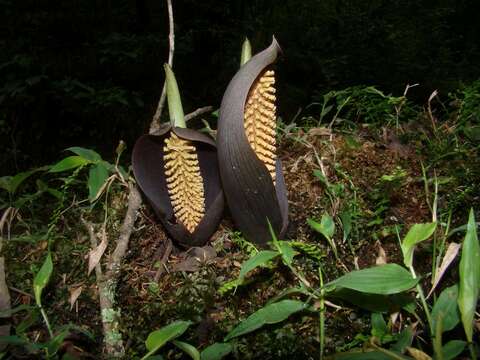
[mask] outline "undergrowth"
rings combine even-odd
[[[416,359],[429,355],[436,359],[471,358],[479,353],[474,341],[478,340],[478,314],[466,308],[477,302],[478,281],[466,289],[468,276],[478,274],[476,252],[480,186],[480,80],[446,97],[433,96],[422,108],[408,102],[408,87],[402,96],[387,95],[373,87],[355,87],[319,95],[308,111],[320,110],[317,115],[279,122],[279,140],[289,195],[291,224],[285,240],[273,237],[269,249],[256,248],[239,234],[227,217],[200,258],[174,246],[168,261],[163,259],[168,241],[149,207],[143,207],[121,275],[117,298],[121,310],[121,332],[127,340],[127,357],[134,359],[158,352],[165,358],[180,358],[182,351],[194,358],[218,359],[224,356],[241,359],[269,358]],[[95,276],[87,273],[87,258],[92,246],[82,219],[92,223],[96,232],[113,240],[118,233],[126,204],[125,187],[132,180],[120,146],[114,163],[108,163],[92,150],[76,147],[59,163],[0,179],[2,255],[6,260],[6,278],[12,301],[12,311],[0,315],[12,317],[12,336],[0,340],[0,358],[76,358],[81,355],[100,358],[102,331]],[[100,263],[112,252],[111,240]],[[377,280],[365,275],[364,269],[371,269]],[[51,255],[51,270],[46,265]]]

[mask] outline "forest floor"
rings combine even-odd
[[[403,237],[413,224],[430,222],[434,216],[451,230],[466,224],[470,207],[479,203],[480,164],[477,145],[450,127],[448,121],[434,130],[424,112],[414,120],[398,127],[367,124],[335,129],[317,125],[280,127],[280,153],[288,189],[290,222],[285,240],[295,241],[299,254],[294,261],[295,268],[303,273],[310,284],[319,285],[318,266],[322,269],[324,282],[328,282],[356,269],[362,269],[382,263],[403,263],[398,236]],[[222,339],[235,326],[284,290],[298,285],[298,280],[283,264],[274,262],[249,274],[246,284],[235,288],[224,285],[237,278],[242,264],[258,251],[237,233],[228,214],[208,245],[184,251],[170,242],[148,205],[144,205],[136,224],[122,270],[116,298],[121,312],[121,328],[128,358],[137,358],[146,353],[144,342],[150,332],[176,320],[190,320],[194,323],[181,338],[201,349]],[[42,302],[55,330],[69,323],[93,334],[93,341],[76,330],[65,339],[59,354],[67,352],[89,358],[98,358],[102,348],[102,327],[95,276],[87,274],[87,256],[90,246],[88,235],[79,218],[89,205],[80,205],[63,213],[53,248],[54,271]],[[32,290],[33,274],[37,273],[44,259],[47,243],[43,236],[50,218],[37,201],[18,212],[9,227],[3,251],[12,306],[32,305],[13,315],[14,333],[25,335],[33,344],[47,340],[48,334],[37,311]],[[230,359],[313,359],[319,356],[319,316],[300,312],[277,324],[269,325],[237,339]],[[371,312],[339,297],[328,302],[325,314],[325,355],[363,346],[372,335]],[[426,330],[411,313],[402,312],[396,320],[386,316],[390,333],[397,334],[406,324],[415,324],[415,346],[431,354],[431,348],[425,336]],[[108,230],[111,235],[118,231],[127,203],[124,189],[117,185],[110,190]],[[417,273],[423,275],[422,284],[428,293],[431,285],[433,243],[428,240],[417,247],[414,259]],[[338,251],[337,259],[330,243],[307,223],[307,219],[319,221],[326,213],[334,220],[335,227],[332,239]],[[458,256],[448,271],[439,289],[458,281]],[[12,346],[6,358],[33,358],[26,348]],[[168,344],[161,352],[168,359],[181,358],[181,351]],[[100,208],[89,217],[92,222],[101,223],[104,211]],[[447,242],[461,242],[465,232],[458,232],[448,237]],[[461,329],[448,335],[446,339],[462,335]],[[85,183],[79,180],[74,185],[74,189],[85,187]]]

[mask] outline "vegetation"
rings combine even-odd
[[[176,101],[169,90],[170,120],[191,130],[169,126],[165,133],[140,136],[157,144],[158,155],[147,142],[143,152],[130,151],[132,143],[145,128],[161,90],[158,81],[168,38],[154,24],[156,15],[168,12],[171,25],[168,44],[170,67],[174,58],[172,2],[159,4],[141,0],[131,3],[106,1],[66,3],[36,2],[16,3],[6,0],[0,60],[0,142],[8,145],[0,157],[3,173],[0,177],[0,359],[79,359],[83,358],[178,359],[468,359],[479,358],[480,224],[480,87],[476,21],[469,1],[420,4],[416,2],[286,1],[274,7],[271,1],[178,4],[175,70],[187,108],[199,103],[219,104],[227,82],[242,64],[250,84],[241,81],[242,93],[254,103],[266,90],[270,98],[246,109],[233,89],[229,95],[237,128],[234,134],[225,125],[226,113],[206,107],[184,116],[176,85]],[[275,110],[272,69],[255,65],[256,76],[246,72],[253,49],[246,41],[240,58],[237,50],[244,33],[254,33],[253,44],[266,43],[275,32],[288,56],[275,70],[280,104],[277,116],[270,112],[265,126],[255,129],[254,113],[260,105]],[[190,206],[199,212],[180,222],[171,222],[158,199],[152,173],[162,151],[192,160],[183,169],[216,194],[214,203],[206,189],[197,205],[189,196],[192,187],[175,188],[177,162],[162,167],[162,193],[179,214]],[[255,173],[268,175],[257,185],[246,171],[240,175],[253,189],[238,188],[233,170],[238,143],[248,149],[265,130],[269,139],[256,145],[273,150],[250,167]],[[254,193],[268,189],[271,202],[260,211],[246,210],[234,196],[246,191],[249,206],[258,199]],[[229,206],[217,228],[223,202],[216,166],[214,138],[218,141],[222,179],[233,174],[231,184],[223,187]],[[254,221],[240,225],[231,201],[238,206],[241,220],[278,211],[255,230]],[[154,118],[161,119],[164,100],[161,95]],[[166,89],[175,82],[168,65]],[[180,143],[162,143],[164,135]],[[279,158],[284,172],[272,166]],[[175,205],[178,190],[186,195]],[[197,17],[186,17],[194,6]],[[288,192],[288,227],[285,211]],[[144,190],[144,203],[136,185]],[[145,175],[138,176],[139,162]],[[12,20],[23,11],[18,23]]]
[[[169,358],[184,352],[193,358],[213,359],[228,355],[237,358],[285,357],[312,358],[334,354],[340,359],[386,358],[419,358],[427,354],[438,359],[473,358],[478,351],[475,345],[476,306],[479,276],[477,222],[474,210],[467,211],[477,198],[479,180],[478,143],[473,136],[478,123],[478,83],[451,95],[450,106],[428,105],[423,112],[404,99],[404,108],[413,115],[407,120],[400,114],[399,121],[379,121],[363,114],[383,112],[396,116],[391,97],[371,88],[346,90],[323,98],[330,102],[311,105],[322,109],[323,116],[302,118],[303,126],[281,123],[279,140],[291,205],[291,225],[285,241],[272,234],[270,249],[258,249],[233,231],[227,220],[209,245],[191,258],[188,252],[179,252],[167,262],[162,259],[167,241],[148,207],[142,211],[117,296],[122,313],[121,331],[128,340],[127,355],[132,358],[160,353]],[[101,331],[95,282],[87,272],[85,258],[90,247],[86,230],[78,218],[89,219],[99,232],[115,238],[125,206],[124,188],[131,177],[122,164],[120,145],[114,165],[105,161],[94,151],[76,147],[67,149],[73,153],[55,164],[1,179],[3,252],[7,262],[7,277],[13,301],[14,335],[4,339],[8,344],[7,353],[14,357],[29,353],[49,358],[75,356],[76,352],[99,354],[101,345],[97,340]],[[374,98],[366,104],[362,99],[343,106],[345,94],[361,93],[354,99]]]

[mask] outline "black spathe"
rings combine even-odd
[[[264,245],[271,240],[271,236],[268,225],[269,220],[274,231],[281,237],[285,233],[288,223],[288,206],[287,193],[283,175],[281,162],[277,157],[276,166],[276,185],[274,185],[272,178],[264,163],[257,156],[249,144],[244,127],[244,113],[245,105],[250,89],[258,77],[275,61],[280,50],[278,43],[274,38],[271,45],[266,49],[250,59],[247,63],[243,65],[230,82],[223,97],[219,115],[217,142],[219,165],[220,173],[226,199],[232,215],[235,222],[246,238],[260,245]]]
[[[220,181],[215,142],[207,136],[197,131],[185,128],[173,127],[169,124],[164,124],[155,135],[143,135],[137,141],[133,149],[132,162],[134,175],[139,186],[154,210],[157,216],[170,235],[182,246],[200,246],[205,244],[216,230],[222,217],[224,202],[223,194]],[[164,139],[169,137],[172,130],[179,138],[191,141],[195,147],[198,158],[200,170],[204,186],[205,206],[205,215],[191,234],[185,226],[176,220],[168,192],[165,174],[164,161]]]

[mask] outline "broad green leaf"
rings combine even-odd
[[[432,321],[432,328],[436,330],[438,321],[442,321],[441,329],[444,331],[448,331],[453,329],[459,322],[459,313],[457,304],[458,290],[458,285],[455,285],[448,288],[444,289],[436,301],[434,305],[431,313]]]
[[[90,149],[88,149],[80,147],[71,147],[66,149],[66,150],[70,151],[83,158],[92,162],[97,162],[101,160],[101,156],[96,152]]]
[[[245,277],[247,273],[258,267],[266,264],[267,262],[280,255],[279,252],[275,251],[268,250],[264,250],[259,252],[244,263],[242,265],[239,276],[239,280],[242,282]]]
[[[465,346],[468,344],[464,341],[458,340],[451,340],[442,347],[443,359],[444,360],[449,360],[456,359],[458,355],[462,353],[465,348]]]
[[[267,324],[275,324],[283,321],[293,314],[305,309],[307,305],[301,301],[293,300],[282,300],[282,301],[265,306],[251,315],[245,320],[238,325],[225,337],[224,341],[227,341],[231,339],[251,332],[262,327]]]
[[[434,232],[436,228],[436,222],[431,223],[416,224],[412,226],[403,240],[401,244],[401,247],[404,259],[404,263],[407,268],[411,268],[413,261],[413,254],[415,245],[429,238]]]
[[[371,294],[358,291],[341,287],[335,287],[333,292],[329,293],[329,297],[337,298],[346,301],[363,309],[365,309],[371,312],[395,312],[401,308],[405,309],[411,306],[415,307],[415,299],[407,293],[401,293],[390,295]]]
[[[191,321],[176,321],[158,330],[151,332],[147,338],[145,343],[146,347],[149,352],[146,356],[154,353],[155,352],[168,342],[178,337],[184,333],[192,323]]]
[[[109,174],[107,168],[102,164],[100,163],[96,165],[91,167],[90,166],[88,182],[89,196],[90,202],[92,202],[100,196],[100,192],[107,179]]]
[[[33,281],[33,286],[36,303],[40,307],[42,306],[41,301],[41,296],[44,289],[48,283],[51,275],[53,271],[53,264],[50,251],[47,256],[42,266],[39,271],[36,275]]]
[[[480,246],[476,230],[474,214],[473,209],[471,209],[465,238],[463,242],[461,258],[459,266],[460,279],[459,284],[458,306],[461,314],[461,318],[468,342],[472,342],[473,328],[473,323],[477,301],[479,296],[480,276]]]
[[[232,345],[229,343],[215,343],[205,348],[201,353],[201,360],[220,360],[224,357],[228,355],[233,349]]]
[[[173,340],[172,343],[183,351],[188,355],[194,360],[200,360],[200,354],[198,350],[195,347],[188,343],[176,340]]]
[[[60,161],[51,167],[49,171],[53,173],[60,172],[77,168],[77,167],[85,165],[90,163],[90,161],[80,156],[69,156]]]
[[[366,293],[388,295],[398,293],[409,290],[417,284],[418,279],[413,278],[411,274],[404,268],[396,264],[387,264],[374,267],[350,272],[335,280],[329,283],[329,285],[339,286],[355,290]]]

